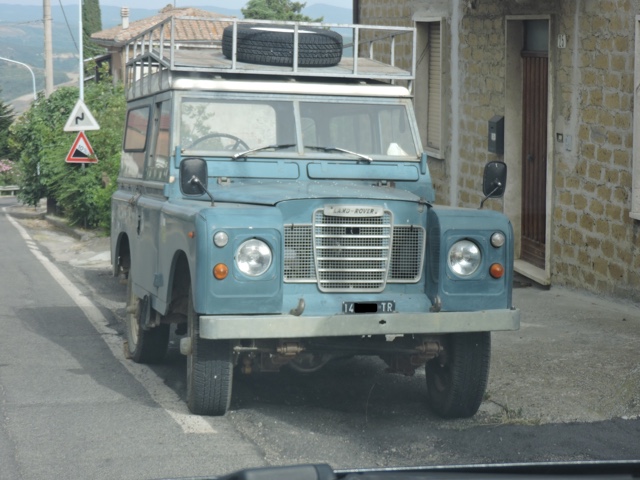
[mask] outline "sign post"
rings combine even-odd
[[[86,136],[83,131],[80,131],[77,136],[66,158],[66,163],[79,163],[83,164],[88,163],[97,163],[98,160]]]
[[[99,130],[100,128],[98,123],[82,100],[79,99],[73,109],[68,120],[65,125],[64,130],[66,132],[93,130]]]

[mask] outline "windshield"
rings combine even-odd
[[[353,154],[377,158],[394,157],[417,158],[416,142],[406,105],[396,103],[375,103],[363,99],[362,103],[350,102],[327,102],[326,99],[305,101],[291,100],[267,101],[240,99],[184,98],[181,105],[180,142],[183,151],[196,152],[214,156],[235,154],[252,150],[249,154],[272,155],[312,155],[316,157],[333,157]]]

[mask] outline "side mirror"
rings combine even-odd
[[[482,208],[486,200],[490,198],[502,198],[506,189],[507,171],[507,167],[506,163],[498,161],[493,161],[486,164],[485,166],[483,178],[483,193],[485,197],[481,203],[480,208]]]
[[[488,198],[500,198],[504,195],[506,187],[507,171],[507,167],[506,163],[498,161],[492,161],[485,165],[483,180],[483,194]]]
[[[201,158],[186,158],[181,161],[180,166],[180,186],[181,190],[184,195],[200,195],[206,192],[208,180],[208,170],[206,161]]]

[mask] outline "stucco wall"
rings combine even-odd
[[[487,120],[496,114],[504,115],[509,108],[506,89],[509,74],[506,42],[507,23],[521,18],[546,17],[550,23],[550,95],[549,152],[550,178],[548,209],[550,236],[548,269],[552,283],[587,289],[598,293],[640,300],[640,244],[638,223],[629,217],[632,185],[633,94],[635,17],[640,11],[640,0],[566,0],[560,1],[506,0],[453,1],[361,0],[360,23],[396,23],[404,25],[415,15],[444,15],[450,35],[456,35],[458,42],[457,61],[444,80],[457,89],[457,95],[449,95],[442,107],[458,113],[450,117],[458,125],[450,125],[446,159],[430,162],[440,202],[476,208],[480,200],[482,167],[488,161],[501,158],[487,152]],[[491,200],[488,208],[509,210],[502,201]],[[520,178],[510,178],[508,188],[520,188]],[[566,47],[558,48],[558,35],[565,35]],[[516,158],[504,158],[511,165],[522,160]],[[514,223],[519,222],[518,215],[510,215]]]

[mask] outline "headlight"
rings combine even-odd
[[[491,237],[490,241],[493,247],[497,248],[501,247],[505,244],[506,240],[506,239],[505,235],[501,232],[495,232]]]
[[[215,245],[221,248],[222,248],[227,245],[229,238],[227,233],[223,231],[219,231],[214,234],[213,240]]]
[[[455,243],[450,249],[448,255],[448,260],[449,268],[456,274],[462,276],[467,276],[471,275],[477,270],[480,265],[482,256],[479,247],[474,243],[468,240],[463,240]]]
[[[241,244],[236,253],[236,264],[239,270],[245,274],[253,277],[262,275],[268,270],[272,262],[272,252],[268,245],[263,241],[256,239],[251,239]]]

